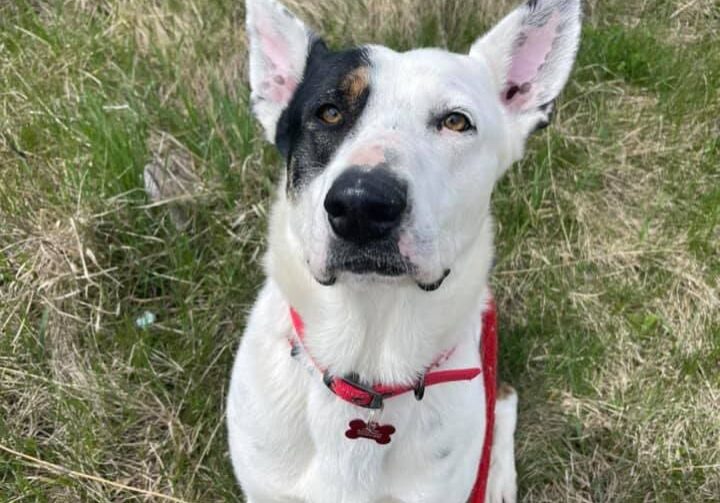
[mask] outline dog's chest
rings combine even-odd
[[[484,426],[484,412],[482,380],[478,379],[470,383],[453,383],[429,390],[423,401],[418,401],[410,394],[389,400],[380,414],[342,402],[311,378],[308,384],[306,409],[299,414],[306,419],[307,442],[299,451],[313,450],[311,461],[298,481],[299,486],[296,494],[306,494],[308,501],[384,501],[390,497],[409,494],[415,491],[423,494],[446,485],[448,476],[458,477],[458,490],[471,485],[480,452]],[[389,443],[383,445],[372,438],[347,438],[350,423],[357,420],[367,422],[374,421],[382,425],[391,425],[395,430]]]
[[[240,349],[230,392],[229,424],[233,456],[237,473],[249,485],[255,481],[275,494],[314,503],[360,503],[394,501],[463,501],[472,486],[477,469],[485,426],[483,379],[447,383],[429,388],[420,402],[410,393],[387,399],[382,413],[373,416],[371,411],[343,401],[328,390],[318,370],[311,368],[291,356],[287,325],[270,321],[278,303],[272,295],[257,306]],[[348,439],[347,433],[353,420],[372,421],[395,428],[389,444],[381,444],[371,438]],[[469,338],[455,350],[453,359],[445,362],[449,369],[478,366],[477,341]],[[448,490],[458,493],[444,498]],[[435,498],[425,498],[429,494],[437,494]]]

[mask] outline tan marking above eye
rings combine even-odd
[[[351,102],[358,100],[369,86],[370,74],[369,69],[363,66],[355,69],[346,76],[341,85],[341,87]]]
[[[329,105],[324,105],[318,110],[317,115],[320,120],[329,125],[337,125],[342,121],[343,117],[341,113],[337,107],[327,104]]]
[[[449,130],[456,132],[464,132],[469,130],[472,126],[468,117],[461,113],[457,112],[454,112],[449,114],[443,119],[442,123],[442,127]]]

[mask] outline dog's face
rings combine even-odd
[[[438,289],[461,255],[471,252],[480,225],[488,217],[490,196],[495,182],[513,161],[521,158],[527,135],[548,123],[553,103],[568,77],[577,48],[580,28],[580,0],[535,0],[522,5],[473,45],[467,56],[429,48],[400,53],[381,46],[367,46],[335,53],[275,0],[248,0],[248,31],[251,44],[250,71],[254,112],[286,160],[286,190],[282,196],[288,208],[287,237],[298,247],[310,274],[321,284],[374,280],[411,281],[427,291]]]

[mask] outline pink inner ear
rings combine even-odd
[[[557,34],[557,28],[560,22],[560,16],[557,10],[553,12],[546,24],[540,27],[525,26],[523,33],[525,39],[521,45],[515,49],[512,59],[507,81],[507,85],[503,92],[502,99],[507,106],[513,109],[521,109],[536,93],[534,87],[538,84],[534,82],[541,67],[546,62]]]
[[[260,47],[266,65],[265,76],[261,85],[261,93],[265,98],[277,103],[285,103],[289,102],[297,86],[298,82],[293,73],[291,61],[292,53],[288,44],[284,37],[276,32],[271,23],[264,20],[258,23],[258,34],[260,42]]]
[[[284,77],[277,75],[273,79],[273,83],[269,84],[269,88],[267,91],[267,98],[276,103],[289,103],[297,86],[297,81],[290,76]]]

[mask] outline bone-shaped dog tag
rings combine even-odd
[[[345,436],[349,439],[353,439],[364,438],[373,440],[379,444],[384,445],[391,442],[391,435],[395,433],[396,430],[394,426],[390,425],[381,425],[376,422],[370,421],[366,423],[364,420],[356,419],[349,422],[349,429],[345,432]]]

